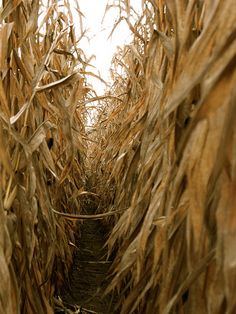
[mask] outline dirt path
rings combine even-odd
[[[72,305],[81,306],[81,313],[88,313],[111,314],[115,313],[113,299],[111,296],[103,297],[103,293],[108,283],[107,275],[111,262],[106,260],[106,249],[103,247],[106,240],[106,234],[100,220],[84,220],[82,224],[80,224],[80,237],[77,243],[78,249],[75,255],[73,266],[71,271],[70,284],[70,289],[65,289],[61,296],[65,306]],[[87,210],[87,214],[93,214],[94,210],[92,209]]]

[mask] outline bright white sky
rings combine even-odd
[[[104,14],[108,0],[79,0],[79,5],[81,10],[85,17],[83,22],[84,24],[84,28],[88,30],[87,36],[90,38],[90,41],[83,39],[80,43],[80,48],[85,52],[86,56],[91,55],[95,55],[95,59],[93,59],[92,63],[100,73],[102,78],[106,81],[109,81],[109,70],[112,57],[116,50],[117,46],[122,46],[130,42],[131,38],[129,29],[126,22],[122,21],[113,34],[112,38],[108,38],[115,24],[119,17],[118,14],[118,10],[110,9],[103,20]],[[104,93],[105,85],[98,80],[91,77],[88,81],[93,84],[94,88],[99,95]],[[141,8],[141,0],[131,0],[131,5],[139,12]]]

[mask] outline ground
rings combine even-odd
[[[104,291],[109,281],[109,269],[111,265],[111,261],[107,259],[107,251],[105,245],[107,237],[107,231],[106,229],[100,220],[84,220],[83,222],[79,222],[80,237],[78,239],[76,244],[78,248],[76,251],[70,277],[70,281],[68,287],[64,287],[61,294],[61,297],[65,306],[69,308],[74,305],[82,311],[78,313],[89,313],[110,314],[115,313],[115,303],[114,298],[110,295],[103,297]],[[95,210],[92,208],[87,209],[87,214],[92,214]]]

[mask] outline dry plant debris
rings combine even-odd
[[[127,0],[111,1],[107,6],[107,15],[111,8],[117,8],[120,17],[111,32],[115,32],[119,23],[125,21],[133,33],[133,42],[118,50],[111,67],[113,84],[106,96],[99,96],[86,85],[86,76],[94,74],[86,69],[89,61],[81,50],[74,29],[70,1],[44,1],[16,0],[3,0],[0,12],[0,257],[0,313],[53,313],[55,308],[64,308],[65,313],[81,313],[80,304],[68,310],[54,293],[66,277],[72,261],[77,219],[82,217],[83,198],[91,193],[100,197],[99,213],[96,213],[112,231],[107,243],[110,253],[114,256],[113,273],[107,291],[119,292],[119,313],[165,313],[223,313],[232,314],[236,312],[235,284],[236,280],[236,161],[236,0],[181,0],[177,1],[157,0],[142,1],[142,13],[138,14]],[[93,128],[86,128],[89,107],[98,112]],[[83,15],[76,0],[80,22]],[[81,39],[85,33],[81,22]]]

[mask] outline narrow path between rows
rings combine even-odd
[[[115,313],[114,306],[115,308],[113,296],[103,296],[105,288],[109,283],[108,276],[108,272],[111,265],[111,261],[107,260],[107,252],[104,246],[107,236],[107,232],[102,224],[101,220],[84,220],[79,227],[80,234],[76,244],[78,248],[75,255],[71,271],[70,278],[69,288],[64,289],[61,296],[64,304],[68,308],[75,305],[80,309],[81,313],[86,313],[111,314]],[[93,214],[95,209],[91,208],[86,209],[86,214]]]

